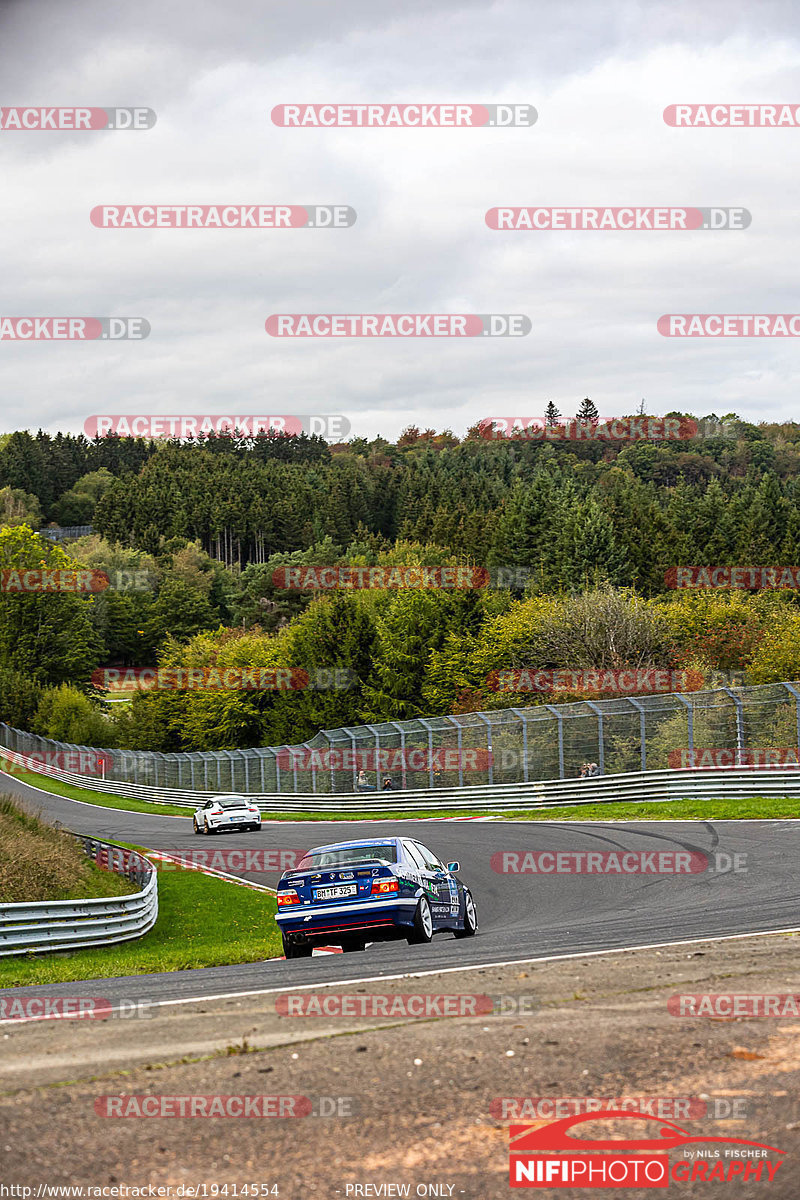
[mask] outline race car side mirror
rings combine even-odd
[[[460,862],[456,861],[447,864],[447,870],[450,872],[455,873],[460,870]]]

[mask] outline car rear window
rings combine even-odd
[[[378,859],[383,861],[392,863],[397,862],[397,848],[395,843],[377,843],[368,845],[350,846],[314,851],[307,855],[301,860],[296,869],[321,868],[332,866],[341,863],[352,863]]]
[[[219,806],[225,809],[230,808],[236,808],[247,807],[249,802],[244,797],[227,797],[219,800],[217,802]]]

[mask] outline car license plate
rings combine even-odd
[[[232,816],[228,818],[229,822],[241,822],[245,821],[249,818],[244,815],[235,815],[237,816]]]
[[[314,900],[321,900],[330,899],[339,897],[357,895],[357,885],[353,884],[348,884],[314,889]]]

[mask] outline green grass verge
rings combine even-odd
[[[280,934],[273,918],[276,908],[274,897],[192,871],[158,874],[159,914],[155,927],[142,938],[117,945],[84,950],[51,952],[43,955],[0,959],[0,988],[136,975],[256,961],[282,954]]]
[[[486,812],[479,815],[490,815],[507,820],[573,820],[639,820],[774,819],[800,817],[800,801],[790,798],[755,797],[744,799],[688,799],[659,803],[610,802],[577,806],[573,808],[547,807],[509,812]],[[57,781],[37,773],[15,769],[13,776],[45,791],[99,806],[153,814],[190,816],[192,810],[94,792]],[[337,813],[336,819],[354,821],[371,819],[394,820],[440,817],[453,818],[469,814],[463,810],[432,810],[422,809],[399,813],[388,808],[366,814],[362,811]],[[308,810],[301,813],[265,813],[265,820],[296,822],[319,822],[333,819],[330,813]]]
[[[723,820],[800,818],[800,801],[792,798],[755,797],[744,799],[685,799],[659,803],[614,802],[584,805],[572,808],[553,808],[515,813],[512,818],[520,820],[595,821],[650,820]]]
[[[186,816],[191,814],[192,810],[171,805],[153,804],[146,802],[89,790],[68,784],[38,773],[14,767],[9,773],[14,778],[47,792],[99,806],[153,814]],[[0,758],[0,769],[7,770],[9,765]]]

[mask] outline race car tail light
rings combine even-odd
[[[398,880],[394,878],[390,879],[384,879],[378,878],[373,880],[372,887],[372,894],[374,895],[395,893],[399,892],[399,884]]]
[[[290,890],[292,889],[277,893],[277,903],[278,907],[282,907],[300,903],[300,898],[295,890]]]

